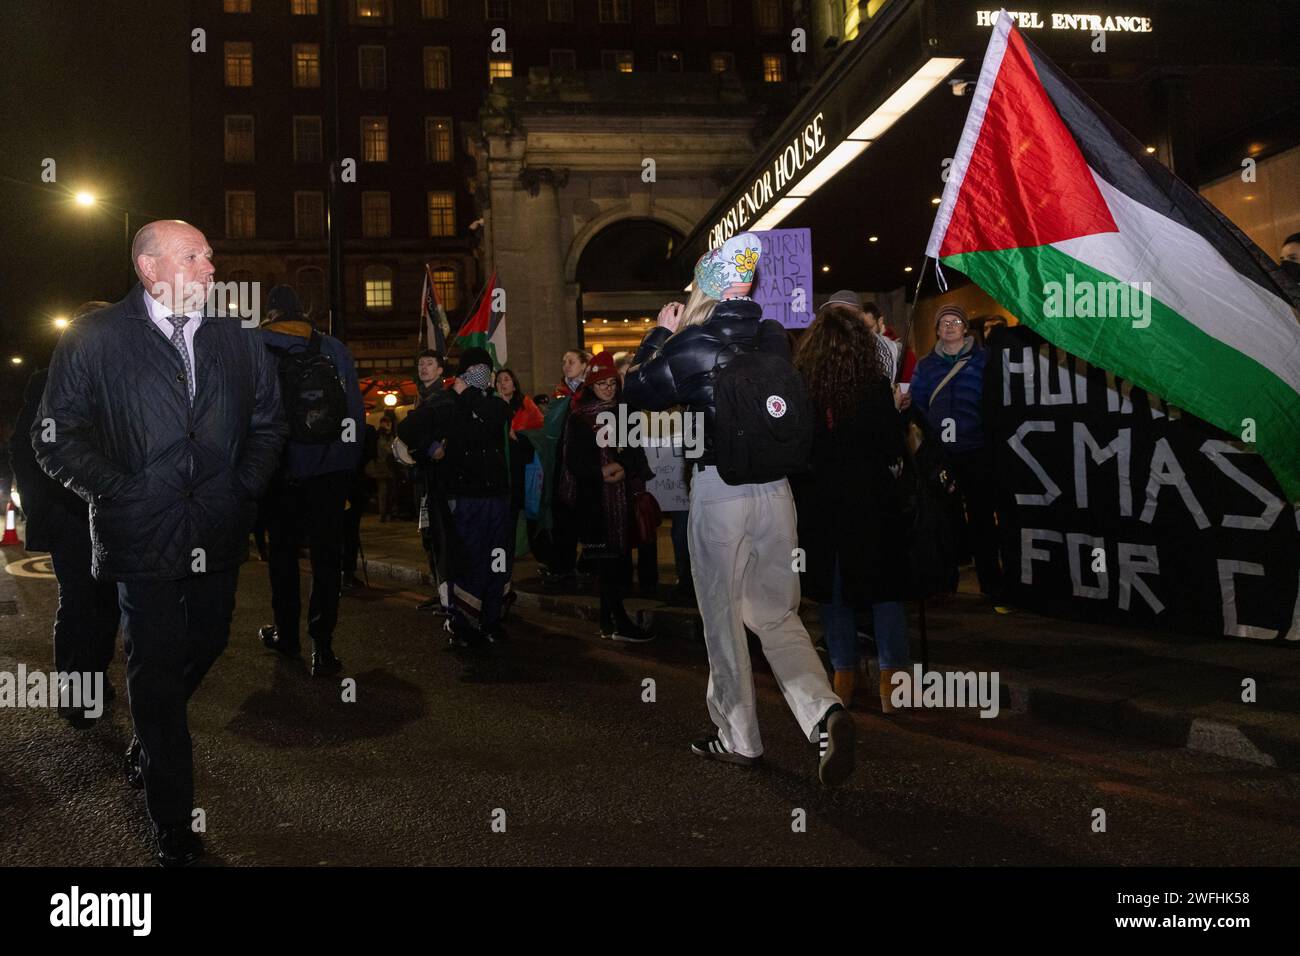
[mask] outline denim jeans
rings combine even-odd
[[[838,671],[854,671],[860,658],[866,656],[863,648],[859,646],[854,608],[843,603],[842,584],[838,559],[835,566],[832,601],[820,604],[820,616],[824,637],[833,668]],[[872,603],[873,627],[880,669],[903,669],[910,666],[910,650],[906,625],[906,614],[901,600]]]

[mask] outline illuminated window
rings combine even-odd
[[[247,115],[227,115],[225,119],[225,162],[230,163],[254,163],[254,117]]]
[[[576,51],[569,49],[551,49],[550,54],[550,67],[553,72],[559,73],[576,71]]]
[[[498,78],[510,78],[513,74],[513,63],[511,54],[493,56],[489,61],[489,82]]]
[[[225,85],[229,87],[252,87],[253,81],[252,42],[225,42],[224,47],[225,69]]]
[[[425,154],[427,162],[450,162],[453,157],[452,121],[450,117],[425,117]]]
[[[659,51],[657,58],[658,60],[658,69],[662,72],[682,72],[683,68],[683,57],[680,51]]]
[[[387,0],[356,0],[356,15],[359,20],[382,20],[387,18]]]
[[[223,0],[223,12],[233,14],[245,14],[251,12],[251,0]]]
[[[574,19],[574,13],[573,0],[548,0],[548,19],[552,22],[572,22]]]
[[[456,271],[449,269],[435,269],[432,274],[435,292],[444,309],[449,312],[460,307],[460,291]]]
[[[599,21],[603,23],[625,23],[630,22],[630,0],[599,0]]]
[[[323,192],[294,192],[295,222],[295,235],[297,239],[313,240],[323,238],[325,233],[324,196]]]
[[[315,267],[303,267],[297,271],[295,284],[304,312],[308,315],[322,315],[327,311],[325,287],[325,275],[322,269]]]
[[[429,191],[428,196],[428,213],[429,235],[433,237],[450,237],[455,235],[455,219],[454,194],[449,191]]]
[[[450,49],[446,47],[425,47],[423,51],[424,85],[426,89],[448,89],[450,85]]]
[[[485,0],[485,17],[490,20],[508,20],[510,16],[510,5],[509,0]]]
[[[296,163],[312,163],[321,162],[323,154],[321,116],[293,116],[293,158]]]
[[[655,0],[654,8],[655,18],[655,23],[661,25],[675,25],[680,23],[680,7],[679,0]]]
[[[858,36],[861,19],[861,13],[860,4],[855,0],[847,0],[844,18],[844,36],[846,41],[854,39]]]
[[[367,45],[358,47],[359,87],[364,90],[382,90],[386,88],[386,52],[384,46],[372,45]]]
[[[734,54],[727,52],[715,52],[710,54],[710,66],[711,72],[717,73],[734,72]]]
[[[783,57],[778,54],[764,54],[763,59],[763,78],[765,82],[784,82],[784,64]]]
[[[391,268],[375,265],[366,267],[363,273],[364,296],[365,308],[372,311],[387,311],[392,309],[393,302],[392,298],[393,274]]]
[[[255,193],[251,191],[227,191],[226,196],[226,237],[232,239],[251,239],[255,237]]]
[[[293,85],[298,88],[318,88],[321,83],[320,60],[320,49],[318,44],[294,44],[292,48],[293,62]]]
[[[385,191],[363,191],[362,196],[362,226],[363,236],[367,238],[387,238],[391,235],[390,194]]]
[[[318,15],[318,0],[292,0],[291,5],[291,15]]]
[[[449,15],[449,4],[448,0],[422,0],[422,16],[426,19],[446,19]]]
[[[632,51],[624,50],[604,50],[601,55],[602,69],[606,71],[615,71],[625,73],[633,72],[634,59]]]
[[[757,30],[761,32],[780,32],[782,24],[781,0],[755,0],[755,21]]]
[[[727,27],[732,25],[731,0],[707,0],[706,17],[707,25],[713,27]]]
[[[362,157],[362,162],[388,162],[388,122],[387,117],[362,117],[361,123]]]

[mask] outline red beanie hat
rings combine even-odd
[[[585,385],[590,386],[604,380],[612,379],[617,381],[619,377],[612,352],[605,350],[595,355],[589,363],[584,381]]]

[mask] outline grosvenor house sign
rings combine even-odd
[[[709,249],[716,248],[736,233],[744,230],[769,207],[804,170],[809,164],[823,153],[828,143],[823,126],[824,114],[820,111],[784,147],[710,230],[708,240]]]

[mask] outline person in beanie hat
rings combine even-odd
[[[318,343],[320,353],[331,363],[343,387],[347,408],[343,431],[328,444],[311,444],[289,440],[279,468],[259,508],[268,536],[268,570],[271,586],[274,623],[259,628],[259,637],[265,647],[287,657],[297,658],[300,652],[300,619],[302,610],[298,553],[303,538],[308,542],[311,556],[312,584],[307,613],[307,631],[313,645],[311,675],[328,676],[339,673],[343,664],[333,652],[333,638],[338,615],[346,531],[345,508],[363,450],[360,435],[365,413],[355,365],[345,345],[336,338],[316,331],[303,313],[299,296],[290,285],[278,285],[270,291],[260,331],[265,345],[278,364]]]
[[[963,551],[974,556],[981,592],[1001,614],[1006,612],[1001,603],[1002,571],[996,534],[995,509],[995,486],[990,451],[986,443],[982,418],[982,394],[986,353],[969,332],[969,322],[964,308],[954,303],[945,303],[936,312],[935,325],[938,339],[932,352],[917,363],[912,379],[910,400],[926,418],[934,434],[943,442],[965,507],[961,530]]]
[[[770,667],[807,740],[818,744],[818,775],[824,784],[835,785],[847,778],[854,765],[854,724],[830,685],[820,659],[799,616],[799,580],[790,570],[791,550],[797,543],[796,516],[788,480],[729,486],[719,474],[714,444],[717,411],[711,369],[728,364],[737,352],[732,345],[790,360],[790,340],[778,322],[762,318],[762,308],[749,295],[761,259],[761,241],[753,233],[740,233],[703,256],[697,264],[689,303],[668,303],[660,313],[658,327],[645,336],[624,381],[629,405],[656,412],[679,404],[703,421],[703,453],[695,462],[690,491],[688,538],[695,589],[699,601],[711,673],[705,702],[716,731],[690,744],[694,754],[746,767],[755,764],[763,752],[746,628],[757,634]]]
[[[602,638],[623,642],[646,642],[653,636],[633,623],[622,604],[634,541],[635,495],[644,490],[646,480],[652,477],[642,448],[620,446],[598,439],[600,415],[617,413],[623,387],[611,352],[603,351],[592,358],[583,384],[575,397],[561,439],[564,451],[557,481],[557,498],[574,513],[584,568],[594,570],[600,582],[600,631]]]
[[[399,433],[408,447],[437,462],[456,538],[449,591],[453,606],[445,626],[450,646],[464,649],[506,640],[501,622],[502,600],[508,573],[497,555],[509,551],[510,483],[505,450],[511,414],[508,404],[491,390],[492,358],[484,348],[466,348],[460,357],[457,376],[452,383],[454,406],[445,412],[432,404],[417,408],[405,418]]]

